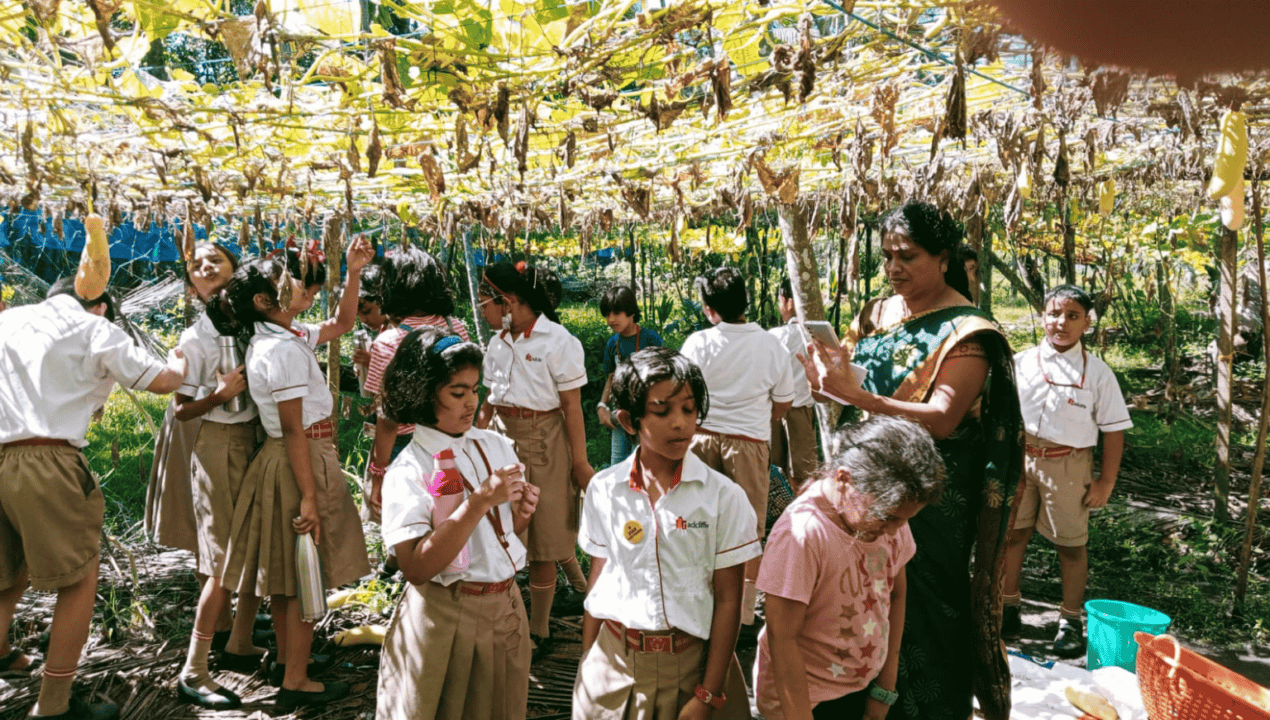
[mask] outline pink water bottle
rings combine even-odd
[[[454,513],[465,498],[462,480],[455,463],[455,457],[453,451],[447,448],[434,455],[436,470],[427,488],[434,497],[432,516],[433,528],[437,527]],[[450,572],[457,572],[467,569],[470,564],[470,551],[466,544],[446,569]]]

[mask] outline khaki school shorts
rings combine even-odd
[[[706,465],[730,478],[744,490],[757,516],[757,538],[765,538],[767,505],[770,486],[769,451],[768,443],[699,432],[692,439],[690,448]]]
[[[96,569],[99,558],[104,504],[102,493],[81,452],[73,447],[61,445],[0,447],[0,590],[12,587],[29,567],[31,585],[35,590],[54,591],[75,584]]]
[[[1033,528],[1057,546],[1072,547],[1084,546],[1088,539],[1089,510],[1083,503],[1084,494],[1092,481],[1093,453],[1091,448],[1081,448],[1063,457],[1047,458],[1025,455],[1025,484],[1020,500],[1014,529]],[[1038,447],[1053,447],[1055,444],[1028,435],[1027,444]]]

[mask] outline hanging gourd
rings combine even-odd
[[[1247,160],[1248,139],[1246,125],[1246,116],[1241,111],[1226,111],[1220,123],[1220,131],[1214,163],[1213,175],[1208,186],[1208,196],[1214,200],[1227,196],[1242,178]]]
[[[87,238],[82,253],[74,285],[76,294],[83,300],[95,300],[104,294],[110,277],[111,265],[109,254],[109,245],[103,217],[95,213],[91,213],[83,219]]]
[[[1026,164],[1020,167],[1019,175],[1016,183],[1016,187],[1019,195],[1024,199],[1030,199],[1032,194],[1032,183],[1031,174]]]
[[[1113,178],[1110,178],[1105,181],[1098,183],[1097,188],[1099,199],[1099,215],[1105,218],[1111,215],[1114,208],[1116,196],[1116,186]]]
[[[1223,224],[1228,230],[1236,231],[1241,230],[1245,222],[1245,186],[1242,177],[1229,194],[1220,199],[1220,216]]]

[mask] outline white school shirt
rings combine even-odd
[[[652,507],[638,471],[638,450],[627,459],[594,475],[585,495],[578,544],[589,554],[606,559],[602,572],[585,599],[585,609],[595,618],[613,620],[633,630],[664,631],[674,628],[708,640],[714,607],[713,575],[716,570],[738,565],[762,554],[756,531],[757,519],[742,488],[709,467],[692,453],[685,455],[678,480]]]
[[[211,395],[216,390],[220,351],[218,339],[220,335],[207,315],[203,313],[193,325],[182,332],[179,343],[187,364],[186,380],[176,392],[196,400],[201,400]],[[219,404],[202,416],[203,420],[227,424],[236,424],[250,421],[258,416],[258,411],[247,391],[241,395],[246,401],[243,411],[232,413]]]
[[[559,393],[584,386],[587,382],[583,350],[580,341],[560,325],[540,315],[522,336],[514,337],[510,330],[504,330],[491,339],[484,360],[484,384],[490,391],[486,401],[492,404],[544,411],[560,408]]]
[[[696,332],[687,338],[680,352],[700,367],[709,392],[709,413],[700,428],[717,433],[739,435],[762,441],[770,441],[771,410],[773,402],[792,402],[795,398],[794,384],[789,353],[782,342],[755,323],[736,324],[721,322],[711,328]]]
[[[280,402],[302,397],[302,413],[304,428],[330,417],[334,408],[333,400],[326,378],[322,373],[314,351],[318,343],[320,328],[315,325],[292,323],[290,330],[269,322],[256,322],[254,335],[247,351],[246,366],[248,388],[259,413],[263,427],[270,437],[279,438],[283,435],[278,406]]]
[[[382,491],[382,533],[385,546],[393,552],[398,543],[428,536],[433,530],[433,498],[426,485],[435,471],[435,455],[448,447],[453,450],[458,472],[474,489],[491,477],[476,445],[483,449],[493,471],[518,462],[511,442],[501,434],[473,427],[459,439],[426,426],[416,426],[412,441],[387,468]],[[470,567],[458,572],[443,571],[432,580],[447,586],[459,581],[482,582],[501,582],[511,577],[526,565],[526,550],[514,532],[511,503],[503,503],[496,507],[509,547],[503,549],[493,523],[483,516],[467,542],[470,555]]]
[[[1017,353],[1013,359],[1022,415],[1026,431],[1039,438],[1075,448],[1087,448],[1096,445],[1099,434],[1125,430],[1133,426],[1121,391],[1113,372],[1101,359],[1086,351],[1082,342],[1061,354],[1046,341],[1037,346]]]
[[[793,401],[793,407],[799,408],[812,406],[814,402],[804,366],[797,358],[797,354],[807,355],[803,335],[799,327],[792,322],[770,329],[770,333],[778,338],[789,353],[791,362],[791,376],[793,381],[795,397]]]
[[[137,344],[125,332],[106,319],[86,311],[72,295],[59,295],[37,304],[15,307],[0,314],[0,444],[35,438],[64,439],[76,447],[85,447],[87,427],[94,412],[104,404],[115,382],[129,389],[146,389],[166,366]]]

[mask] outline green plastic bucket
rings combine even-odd
[[[1134,639],[1134,633],[1138,631],[1158,635],[1167,631],[1172,619],[1162,612],[1128,602],[1109,600],[1089,600],[1085,604],[1088,625],[1087,670],[1110,666],[1117,666],[1135,673],[1138,645]]]

